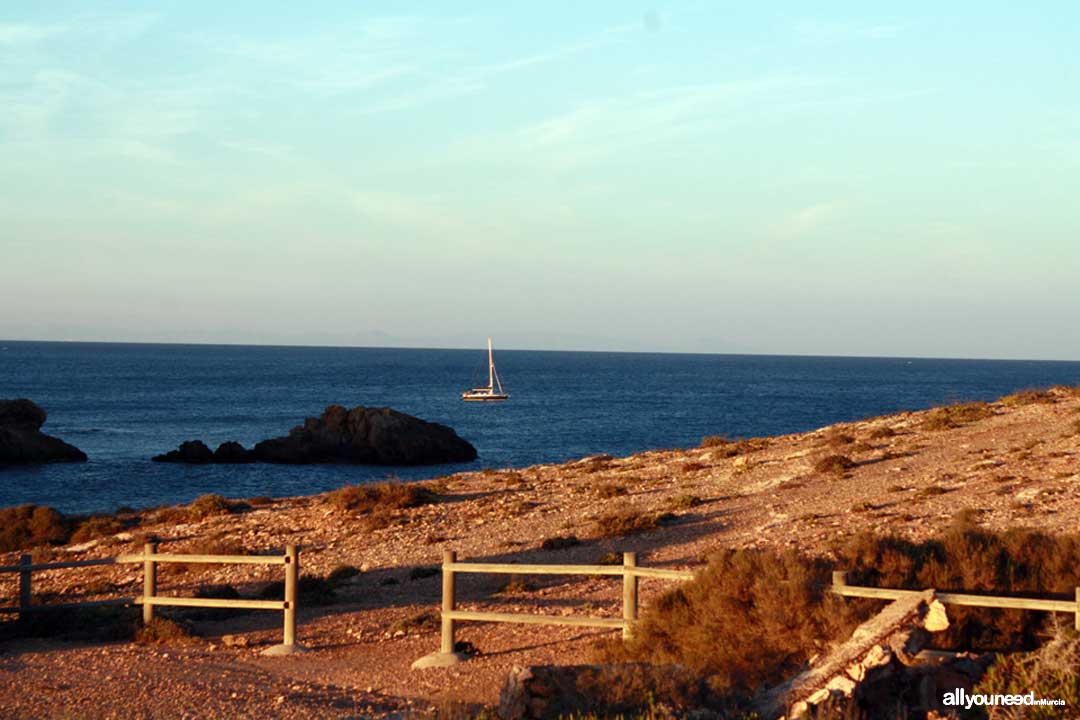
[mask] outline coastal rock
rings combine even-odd
[[[214,463],[244,463],[259,462],[289,464],[343,463],[389,465],[415,465],[471,461],[477,457],[476,449],[447,426],[428,422],[388,408],[367,408],[360,406],[349,410],[337,404],[326,408],[320,418],[306,418],[303,425],[293,428],[287,436],[265,440],[258,443],[250,451],[233,441],[223,443],[213,452],[200,440],[185,441],[178,449],[153,457],[153,461],[197,464]]]
[[[200,440],[185,441],[175,450],[152,457],[154,462],[168,462],[194,464],[206,464],[214,461],[214,453]]]
[[[40,406],[27,399],[0,400],[0,467],[5,465],[58,462],[81,462],[87,459],[86,455],[79,449],[59,439],[40,432],[40,428],[45,422],[47,414]]]
[[[239,443],[234,441],[228,441],[219,445],[213,454],[213,462],[218,463],[251,463],[256,462],[253,454]]]
[[[288,436],[266,440],[256,444],[252,452],[258,461],[277,463],[347,463],[393,465],[417,465],[450,462],[469,462],[477,457],[476,449],[447,426],[430,422],[387,408],[367,408],[360,406],[349,410],[339,405],[328,406],[320,418],[307,418],[302,425],[292,429]]]

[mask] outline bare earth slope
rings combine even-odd
[[[261,657],[258,651],[280,639],[279,613],[257,613],[226,621],[197,623],[201,638],[189,645],[169,646],[24,640],[0,642],[0,717],[365,717],[419,712],[449,700],[492,703],[511,665],[587,662],[592,642],[608,633],[570,628],[466,624],[458,632],[482,654],[456,668],[409,671],[410,662],[438,647],[438,625],[420,616],[438,608],[440,577],[415,570],[437,565],[443,549],[456,549],[462,558],[505,562],[596,563],[607,553],[635,550],[643,566],[694,568],[712,547],[772,546],[826,554],[835,543],[861,531],[901,534],[917,540],[942,530],[961,510],[970,509],[989,528],[1029,526],[1051,531],[1074,531],[1080,524],[1080,394],[1062,388],[965,410],[905,413],[754,442],[645,453],[618,459],[603,457],[521,470],[466,473],[426,483],[444,498],[438,503],[394,512],[389,525],[339,511],[323,496],[288,498],[249,511],[183,524],[156,523],[148,513],[141,532],[156,534],[168,552],[263,551],[295,542],[303,547],[303,572],[323,575],[343,564],[363,570],[340,589],[338,604],[301,609],[300,639],[312,652],[288,657]],[[507,576],[469,576],[462,584],[462,608],[618,616],[618,580],[546,578],[501,594]],[[142,568],[130,565],[51,572],[35,577],[35,592],[61,593],[65,599],[139,594]],[[161,593],[189,594],[202,584],[229,583],[252,595],[279,574],[279,568],[209,567],[163,571]],[[140,550],[142,538],[125,533],[83,545],[35,552],[35,559],[80,559]],[[676,517],[655,530],[619,537],[604,537],[598,521],[611,512],[639,516],[668,512]],[[542,540],[569,534],[581,539],[579,546],[543,551]],[[10,604],[16,595],[15,576],[0,576],[0,598]],[[671,585],[663,580],[644,580],[643,602]],[[225,644],[223,634],[242,635],[248,646]],[[0,555],[0,564],[16,563],[18,554]],[[828,456],[844,456],[845,461],[821,462]]]

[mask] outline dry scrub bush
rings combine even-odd
[[[234,512],[234,504],[222,496],[217,494],[207,494],[199,497],[187,507],[187,516],[190,521],[196,521],[209,517],[228,514]]]
[[[1011,407],[1035,404],[1054,404],[1056,399],[1051,391],[1047,390],[1040,390],[1028,389],[1002,397],[999,402],[1003,405]]]
[[[677,519],[670,513],[646,513],[642,514],[627,510],[621,510],[608,513],[598,518],[595,522],[597,537],[614,537],[657,529],[662,526],[671,524]]]
[[[627,494],[626,490],[623,486],[612,483],[604,483],[597,486],[596,489],[597,496],[601,498],[608,499]]]
[[[688,510],[702,504],[702,499],[696,495],[688,494],[683,494],[672,499],[669,505],[670,509],[675,510]]]
[[[600,651],[606,661],[645,661],[650,663],[683,665],[700,674],[711,676],[710,683],[717,691],[745,693],[765,683],[775,683],[790,675],[833,641],[845,638],[861,619],[856,605],[826,592],[830,567],[823,560],[810,560],[791,551],[723,550],[713,555],[708,565],[695,579],[666,594],[646,610],[629,643],[612,643]]]
[[[328,494],[327,501],[339,510],[367,513],[382,509],[404,509],[437,502],[439,497],[433,492],[422,485],[387,482],[364,485],[347,485]]]
[[[1080,639],[1075,632],[1058,627],[1052,639],[1036,651],[1028,653],[1016,653],[999,656],[972,692],[986,694],[1025,694],[1034,692],[1036,698],[1052,698],[1065,700],[1067,708],[1077,708],[1080,704]],[[1057,720],[1065,716],[1066,711],[1059,707],[996,706],[989,708],[988,717],[992,720]]]
[[[564,549],[577,546],[581,544],[580,540],[575,535],[569,535],[565,536],[557,536],[546,538],[541,543],[541,549],[547,551],[552,551]]]
[[[1033,595],[1059,594],[1072,599],[1075,587],[1080,586],[1080,535],[1049,536],[1026,528],[994,533],[960,521],[938,538],[916,543],[895,537],[860,536],[839,550],[838,566],[849,572],[848,580],[850,584],[913,589],[933,588],[944,590]],[[1033,612],[949,606],[950,629],[932,636],[937,647],[981,650],[1008,648],[1030,648],[1035,646],[1037,630],[1045,615]]]
[[[972,402],[935,408],[928,413],[922,423],[922,428],[930,430],[943,430],[955,428],[968,423],[994,416],[994,411],[988,403],[980,402]]]
[[[894,437],[898,434],[893,428],[886,426],[874,428],[867,436],[871,439],[882,439]]]
[[[841,455],[829,455],[818,460],[814,466],[814,471],[818,473],[841,474],[857,466],[857,463],[845,456]]]
[[[79,524],[68,542],[75,543],[81,543],[98,538],[117,534],[125,529],[125,524],[115,517],[111,516],[92,516]]]
[[[156,617],[148,623],[136,628],[134,642],[141,645],[167,645],[172,646],[192,643],[195,639],[192,633],[188,627],[177,622],[163,617]]]
[[[71,531],[71,521],[53,507],[28,505],[0,509],[0,553],[41,545],[56,545],[65,543]]]
[[[732,441],[720,436],[709,436],[702,439],[701,448],[718,448],[714,453],[714,457],[728,458],[765,449],[770,443],[770,438],[752,438],[736,441]]]

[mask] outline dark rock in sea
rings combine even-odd
[[[15,400],[0,400],[0,467],[5,465],[58,462],[81,462],[87,459],[86,455],[79,449],[59,439],[40,432],[40,428],[45,422],[47,415],[43,409],[28,399]]]
[[[205,464],[214,462],[214,453],[200,440],[182,442],[178,449],[152,457],[152,461],[196,464]]]
[[[252,451],[257,460],[264,462],[297,464],[308,463],[345,463],[395,465],[416,465],[471,461],[477,457],[476,449],[447,426],[428,422],[388,408],[367,408],[360,406],[349,410],[337,404],[326,408],[321,418],[307,418],[303,425],[292,429],[288,436],[266,440],[256,444]]]
[[[251,452],[243,447],[240,443],[233,441],[228,441],[219,445],[213,454],[213,463],[251,463],[255,462],[255,458]]]

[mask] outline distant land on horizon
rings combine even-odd
[[[496,341],[495,352],[532,352],[694,356],[819,358],[885,360],[1017,362],[1062,363],[1080,363],[1080,358],[1041,358],[1008,356],[990,357],[978,357],[958,355],[924,356],[853,354],[838,354],[719,351],[715,352],[619,349],[538,348],[532,347],[500,347]],[[370,345],[237,342],[233,343],[183,341],[71,340],[0,338],[0,351],[4,343],[94,345],[166,346],[222,348],[300,348],[325,349],[417,350],[441,351],[446,350],[482,350],[481,344],[449,346],[421,345]]]

